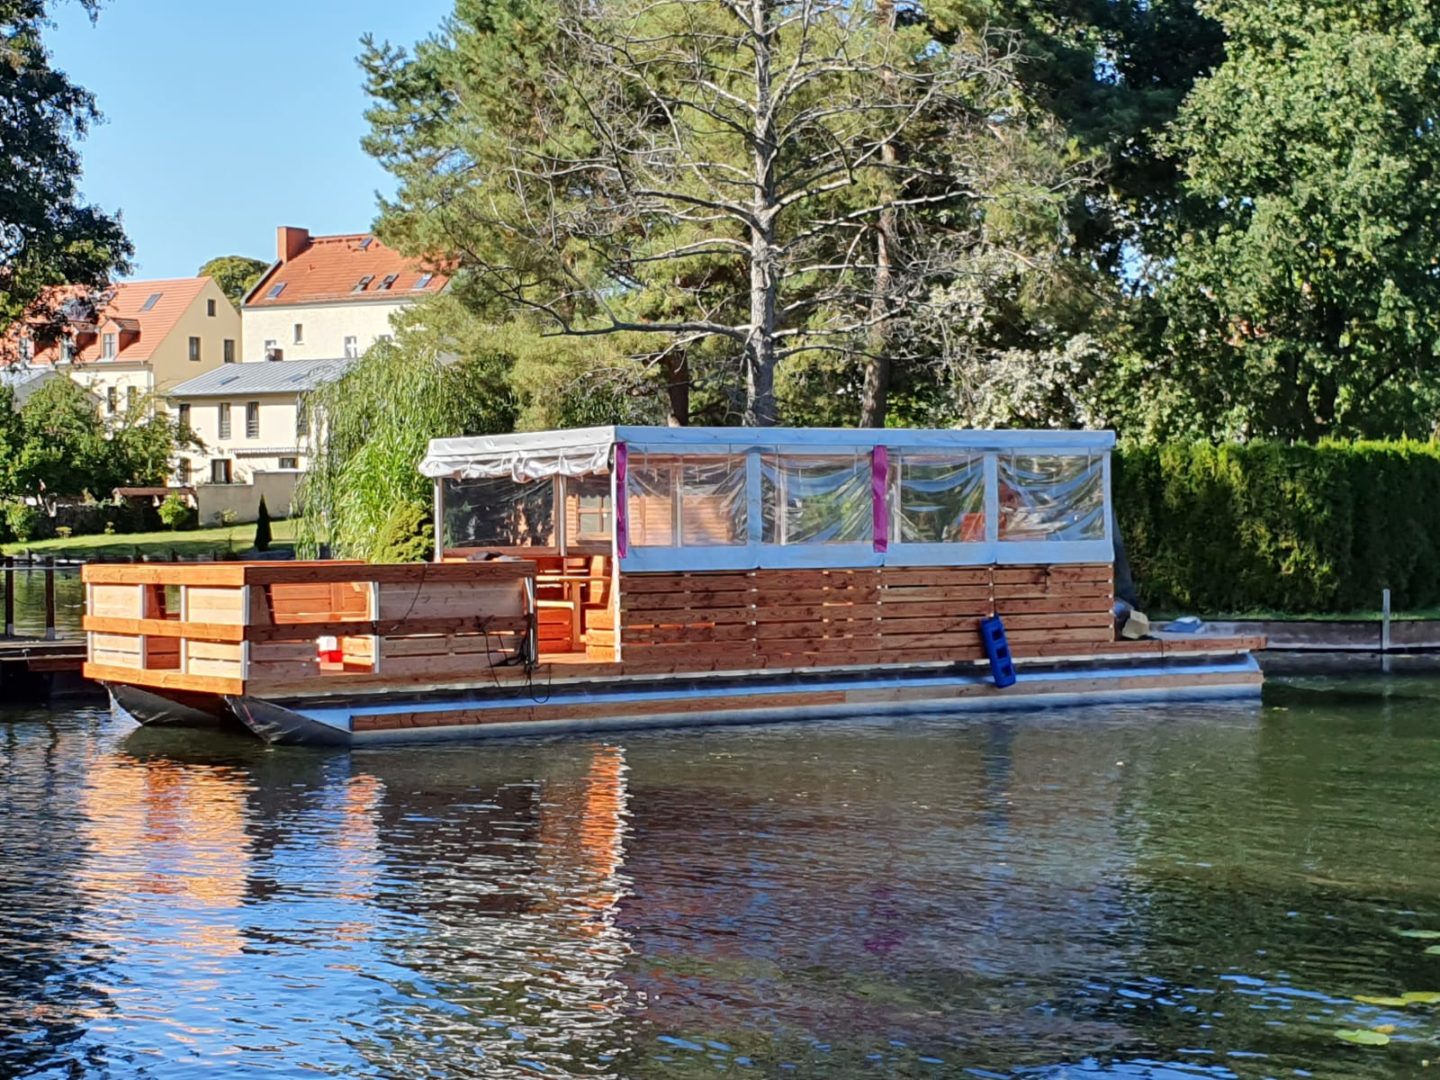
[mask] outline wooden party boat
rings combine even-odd
[[[393,566],[331,561],[89,566],[85,571],[88,676],[108,686],[116,710],[144,724],[239,723],[269,742],[354,745],[377,742],[904,712],[1256,695],[1261,683],[1254,638],[1189,635],[1168,639],[1116,640],[1109,432],[606,428],[433,441],[421,471],[435,481],[436,563]],[[979,623],[998,614],[1017,681],[998,687]]]

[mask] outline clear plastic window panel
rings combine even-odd
[[[872,542],[874,529],[871,484],[871,460],[868,452],[840,455],[761,455],[762,474],[763,543],[783,545]]]
[[[891,452],[890,500],[895,528],[895,539],[902,543],[976,543],[985,541],[984,459],[982,455],[932,455]]]
[[[568,477],[564,480],[567,511],[567,541],[595,542],[608,540],[612,537],[613,519],[611,500],[610,479],[609,475],[590,475],[582,477]]]
[[[541,546],[552,546],[556,544],[554,486],[549,478],[523,483],[502,477],[470,480],[445,480],[442,488],[445,545],[451,548]]]
[[[631,455],[627,476],[627,504],[630,544],[640,547],[744,545],[747,540],[746,462],[744,456],[720,455]]]
[[[1103,456],[1001,455],[998,460],[999,499],[1000,507],[999,538],[1003,541],[1078,541],[1103,540],[1106,535]]]

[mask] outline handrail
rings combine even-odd
[[[313,685],[316,679],[333,688],[384,681],[395,684],[470,679],[486,667],[514,665],[520,656],[533,656],[535,563],[524,559],[467,563],[368,564],[357,562],[257,562],[201,565],[113,564],[88,566],[83,573],[91,678],[182,690],[235,694]]]

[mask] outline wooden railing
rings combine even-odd
[[[327,561],[208,564],[91,565],[84,570],[89,678],[183,691],[218,694],[315,692],[318,678],[335,690],[377,684],[393,686],[479,681],[499,665],[513,665],[528,638],[533,651],[533,562],[509,560],[471,563],[376,565]]]

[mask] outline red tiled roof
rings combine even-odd
[[[104,291],[93,319],[68,320],[65,324],[74,336],[76,348],[73,359],[77,363],[100,360],[102,351],[101,329],[114,322],[118,328],[116,362],[147,361],[203,290],[209,277],[122,282]],[[62,310],[65,303],[90,296],[89,289],[64,285],[50,290],[36,303],[50,310]],[[60,341],[35,341],[33,361],[38,364],[55,363],[60,357]],[[15,338],[28,328],[34,329],[36,322],[20,319],[6,332],[5,353],[15,349]],[[151,296],[159,297],[149,310],[142,310]]]
[[[439,292],[449,280],[448,274],[428,272],[419,262],[409,259],[366,233],[305,238],[295,255],[274,265],[246,297],[244,307],[251,308],[307,303],[354,302],[416,298]],[[381,286],[390,275],[396,276],[388,289]],[[363,289],[357,288],[363,278],[370,278]],[[282,286],[278,295],[272,295],[277,286]]]

